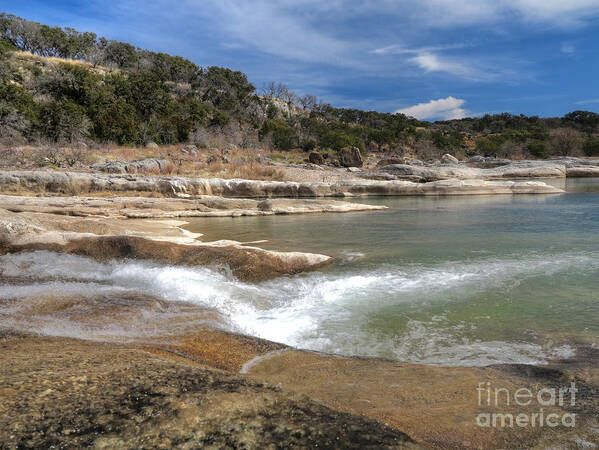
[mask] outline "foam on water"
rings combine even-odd
[[[222,319],[222,326],[232,330],[299,347],[348,355],[389,356],[402,360],[438,364],[480,365],[504,362],[538,363],[554,356],[557,350],[562,357],[572,350],[567,348],[545,348],[530,342],[483,341],[463,338],[458,327],[466,324],[451,324],[443,317],[433,318],[430,322],[408,319],[406,326],[391,338],[368,329],[363,322],[369,313],[402,303],[410,304],[461,301],[476,292],[497,288],[508,290],[532,277],[547,276],[570,270],[593,273],[599,270],[599,256],[596,252],[580,253],[564,253],[550,257],[542,254],[441,264],[431,267],[417,266],[381,266],[374,270],[349,270],[344,273],[316,273],[280,278],[256,285],[243,283],[227,275],[205,268],[176,267],[141,261],[128,261],[101,263],[77,256],[42,251],[0,256],[0,275],[8,279],[15,276],[20,283],[0,285],[0,298],[11,301],[0,303],[0,320],[6,324],[20,299],[58,295],[67,296],[92,297],[98,293],[139,293],[168,302],[185,302],[217,311]],[[104,328],[102,334],[119,333],[129,336],[144,328],[144,323],[128,327],[120,324],[113,330]],[[69,327],[60,328],[54,316],[54,332],[50,326],[38,331],[61,336],[69,335]],[[76,337],[85,337],[85,327],[77,329]]]

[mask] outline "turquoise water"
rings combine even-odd
[[[484,364],[496,362],[533,362],[571,354],[570,341],[598,342],[599,333],[599,179],[572,179],[567,181],[567,195],[546,195],[363,199],[359,201],[388,206],[388,210],[372,213],[205,219],[194,220],[189,229],[204,233],[204,239],[267,240],[263,248],[317,252],[335,256],[339,262],[320,272],[271,281],[259,286],[268,292],[245,292],[234,300],[254,305],[260,312],[247,317],[246,332],[306,348],[351,355],[369,355],[436,364]],[[245,327],[241,318],[237,325]]]
[[[480,365],[515,362],[538,363],[575,354],[575,343],[599,344],[599,179],[551,180],[567,189],[568,194],[504,196],[371,198],[352,200],[389,206],[382,212],[198,219],[189,225],[190,230],[205,233],[203,240],[233,239],[246,242],[267,239],[264,248],[322,253],[334,256],[337,262],[316,272],[284,277],[257,284],[242,283],[226,273],[199,267],[175,267],[148,261],[111,261],[103,263],[82,257],[48,252],[34,252],[0,256],[0,326],[58,336],[125,341],[164,338],[188,333],[208,324],[306,349],[346,355],[376,356],[406,361],[447,365]]]

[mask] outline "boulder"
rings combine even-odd
[[[480,155],[474,155],[468,159],[468,163],[477,164],[483,163],[485,161],[485,157],[484,157]]]
[[[344,167],[362,167],[363,161],[359,149],[355,147],[346,147],[338,151],[337,155],[340,165]]]
[[[94,164],[91,167],[92,170],[105,172],[108,173],[127,173],[126,163],[117,161],[110,161],[106,162],[102,162]]]
[[[227,156],[223,155],[211,155],[206,161],[207,164],[213,164],[219,162],[227,164],[230,163],[230,159]]]
[[[309,155],[309,159],[310,163],[319,165],[324,164],[324,159],[322,155],[320,153],[316,152],[311,152]]]
[[[194,145],[186,145],[181,151],[181,153],[190,155],[195,157],[196,156],[198,155],[198,150],[196,146]]]
[[[102,163],[98,163],[91,166],[91,169],[108,173],[127,173],[150,172],[160,172],[166,168],[170,161],[165,159],[148,158],[141,160],[129,162],[114,161],[110,161]]]
[[[146,148],[150,148],[154,149],[159,148],[158,144],[157,144],[154,142],[150,142],[146,144]]]
[[[452,155],[450,154],[444,154],[441,159],[441,162],[444,164],[458,164],[459,162],[459,160]]]

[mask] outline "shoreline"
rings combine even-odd
[[[318,413],[330,423],[340,418],[364,435],[389,448],[502,448],[510,445],[546,446],[564,441],[564,430],[551,430],[541,435],[534,429],[488,429],[476,427],[472,418],[486,409],[476,402],[476,384],[484,381],[513,390],[541,385],[548,388],[568,379],[575,379],[588,393],[599,387],[599,351],[581,344],[573,361],[554,361],[544,366],[509,364],[495,367],[442,367],[385,360],[380,358],[344,357],[300,350],[254,337],[237,334],[209,326],[196,327],[194,332],[172,337],[162,343],[125,343],[123,344],[7,333],[2,338],[4,360],[9,364],[0,378],[9,381],[6,395],[10,402],[20,400],[34,411],[48,407],[50,402],[64,409],[74,408],[63,385],[51,378],[45,379],[50,393],[40,396],[39,385],[23,398],[18,387],[27,382],[9,368],[25,373],[33,360],[48,370],[65,374],[68,388],[80,375],[62,366],[60,361],[83,364],[81,358],[97,358],[98,366],[90,368],[86,379],[93,414],[83,411],[81,416],[94,423],[99,416],[110,417],[110,402],[121,401],[118,392],[124,392],[134,383],[126,377],[120,382],[116,374],[124,373],[119,357],[135,365],[132,375],[137,376],[146,392],[155,392],[157,380],[167,384],[186,373],[184,379],[213,379],[201,389],[216,397],[221,381],[236,386],[237,397],[243,403],[254,401],[258,386],[276,390],[272,402],[286,405],[283,409],[272,409],[278,423],[288,423],[286,412],[294,409],[299,395],[306,410],[327,409]],[[235,241],[199,242],[200,234],[183,229],[186,217],[299,214],[299,213],[373,211],[384,208],[332,200],[272,199],[262,200],[199,195],[197,198],[177,198],[179,194],[162,198],[0,195],[0,254],[43,249],[104,260],[138,258],[191,266],[228,267],[237,279],[254,282],[315,269],[334,261],[326,255],[265,250]],[[473,195],[490,186],[496,188],[492,193],[562,193],[561,190],[536,182],[434,181],[431,190],[461,190],[461,195]],[[124,429],[116,428],[107,437],[95,438],[84,426],[79,433],[60,431],[52,435],[55,444],[93,443],[96,445],[127,446],[122,440]],[[575,429],[566,430],[570,439],[593,439],[593,416],[599,412],[599,397],[584,397],[580,411],[581,418]],[[158,440],[152,430],[161,430],[163,437],[173,428],[170,419],[158,419],[152,415],[139,418],[144,433]],[[24,177],[29,180],[28,193],[59,192],[72,184],[42,184],[46,178]],[[185,407],[177,403],[189,388],[185,383],[162,394],[171,399],[168,407],[182,415]],[[241,419],[232,413],[214,414],[211,424],[225,425],[231,416],[234,420],[255,420],[265,412],[252,409]],[[265,192],[275,196],[282,192],[267,182],[259,190],[246,180],[227,192]],[[423,195],[422,182],[367,182],[355,190],[364,190],[364,186],[408,186]],[[0,441],[8,443],[28,436],[28,430],[12,431],[12,437],[0,433]],[[178,425],[186,433],[198,432],[203,426],[194,421]],[[294,429],[302,429],[305,437],[317,426],[314,423],[294,422]],[[146,177],[119,176],[148,190]],[[46,419],[60,428],[65,415]],[[355,435],[337,435],[349,447]],[[115,394],[100,394],[109,382]],[[563,414],[568,408],[555,407],[547,410]],[[160,409],[166,406],[148,401],[148,406]],[[17,425],[12,419],[4,424],[14,430]],[[98,376],[101,366],[109,375],[104,378]],[[143,374],[151,365],[156,375]],[[215,402],[229,401],[226,395]],[[330,427],[344,429],[336,422]],[[36,356],[27,356],[33,347]],[[325,444],[325,441],[298,441]],[[15,420],[23,420],[24,411]],[[214,186],[227,184],[222,180]]]

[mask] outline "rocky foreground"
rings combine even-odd
[[[14,325],[0,331],[0,394],[0,448],[174,448],[475,448],[578,448],[599,441],[599,352],[580,342],[576,360],[556,362],[547,368],[519,365],[478,368],[441,368],[376,359],[344,358],[295,350],[276,343],[225,332],[208,324],[214,311],[192,311],[199,316],[192,330],[177,336],[156,334],[131,343],[119,344],[88,336],[92,341],[42,336],[23,331],[34,326],[40,310],[49,317],[62,314],[84,324],[109,322],[132,314],[140,303],[158,310],[165,308],[158,299],[98,294],[90,300],[56,293],[56,297],[36,302],[36,309],[21,311],[24,323],[0,313],[3,323]],[[45,171],[0,171],[0,228],[0,254],[46,250],[84,256],[102,261],[124,258],[150,260],[175,265],[212,267],[249,282],[315,269],[334,261],[326,255],[270,251],[235,241],[201,242],[201,235],[184,231],[180,218],[197,217],[372,211],[382,208],[321,198],[370,195],[553,194],[563,192],[542,182],[451,178],[428,182],[356,179],[327,183],[252,181]],[[483,381],[512,390],[562,387],[575,380],[581,392],[575,406],[559,405],[548,407],[545,412],[578,414],[574,428],[482,428],[475,425],[475,416],[493,410],[478,402],[476,387]],[[16,284],[27,281],[1,267],[0,279]],[[505,412],[536,412],[531,408],[508,408]],[[91,301],[97,306],[91,310],[81,307]],[[9,298],[0,301],[16,309]]]
[[[283,443],[285,447],[310,448],[381,448],[414,449],[422,447],[401,431],[371,419],[333,410],[303,395],[237,375],[207,368],[190,360],[177,361],[167,356],[129,347],[104,345],[65,339],[43,339],[5,334],[0,340],[3,363],[0,369],[0,385],[2,392],[0,407],[0,448],[76,448],[89,447],[105,449],[180,448],[280,448]]]

